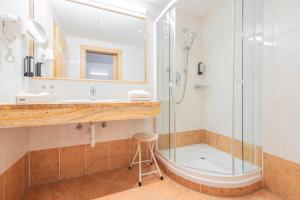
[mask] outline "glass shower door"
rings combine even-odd
[[[174,14],[175,10],[168,10],[165,14],[157,23],[156,29],[157,59],[157,97],[161,102],[161,112],[157,119],[157,131],[159,135],[158,145],[158,149],[161,153],[164,156],[170,160],[174,161],[175,159],[176,140],[175,121],[175,115],[174,102],[173,98],[174,92],[173,88],[174,72],[172,65],[174,45]]]
[[[260,91],[261,83],[260,85],[261,76],[260,78],[261,54],[262,31],[261,26],[261,14],[262,2],[258,0],[247,1],[245,0],[239,0],[238,3],[240,8],[240,18],[236,23],[239,28],[238,35],[242,35],[242,38],[237,38],[236,45],[237,52],[241,52],[238,58],[235,70],[235,122],[234,145],[234,154],[235,158],[234,163],[234,174],[239,175],[261,168],[262,164],[262,151],[261,144],[260,119]]]

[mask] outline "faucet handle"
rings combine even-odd
[[[91,87],[90,90],[90,96],[91,100],[95,100],[96,98],[96,88],[95,87]]]

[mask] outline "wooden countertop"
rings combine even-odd
[[[160,102],[156,101],[135,102],[125,101],[97,101],[75,102],[69,101],[71,102],[62,102],[47,104],[0,104],[0,128],[25,127],[60,124],[81,123],[122,120],[132,119],[151,118],[156,117],[160,111]]]

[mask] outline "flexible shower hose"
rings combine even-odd
[[[180,100],[175,103],[177,104],[181,104],[183,101],[186,93],[187,81],[188,73],[189,57],[189,49],[186,49],[187,53],[186,51],[186,60],[185,64],[186,64],[184,72],[185,75],[184,86],[182,94]]]

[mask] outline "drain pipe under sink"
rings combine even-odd
[[[95,147],[96,139],[96,128],[95,123],[90,123],[90,145],[93,149]]]

